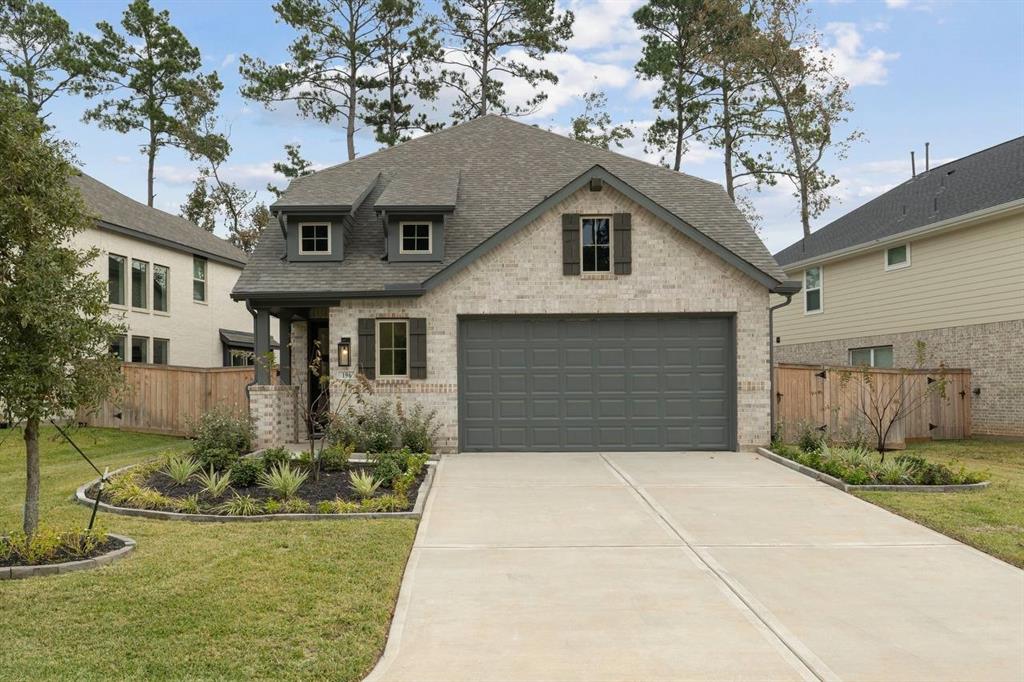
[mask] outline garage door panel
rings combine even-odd
[[[659,415],[659,401],[655,399],[643,399],[633,397],[630,402],[632,417],[638,419],[649,418],[656,419]]]
[[[532,413],[533,417],[539,419],[556,419],[560,417],[561,410],[560,409],[561,401],[556,399],[547,399],[535,398],[531,401]]]
[[[655,373],[634,373],[630,375],[630,391],[632,394],[647,393],[659,393],[661,388],[661,383],[659,375]]]
[[[661,361],[659,350],[657,347],[635,347],[630,349],[629,356],[629,366],[632,368],[655,368],[660,367]]]
[[[566,395],[583,394],[590,396],[594,393],[593,377],[590,373],[584,374],[572,372],[565,374],[564,391]]]

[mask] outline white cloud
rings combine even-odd
[[[190,166],[183,166],[167,164],[157,164],[154,169],[154,178],[162,183],[170,185],[187,185],[193,183],[198,175],[197,168]]]
[[[862,37],[855,24],[848,22],[829,22],[825,28],[825,34],[831,37],[831,44],[825,48],[826,53],[830,56],[837,71],[844,76],[851,86],[868,85],[881,85],[885,83],[888,75],[887,63],[900,57],[899,53],[889,52],[877,47],[865,49]]]
[[[224,57],[220,64],[220,68],[224,68],[234,63],[236,59],[236,55],[233,53],[227,53]]]
[[[890,8],[904,8],[910,4],[909,0],[885,0],[886,6]]]
[[[570,51],[591,50],[600,50],[604,60],[612,60],[611,54],[619,55],[616,61],[630,59],[634,61],[639,51],[640,37],[632,18],[634,11],[643,3],[639,0],[598,0],[594,2],[585,2],[581,0],[573,0],[569,7],[575,15],[573,29],[574,33],[567,45]]]

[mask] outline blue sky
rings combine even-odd
[[[874,2],[813,2],[813,18],[839,68],[851,83],[854,106],[851,123],[866,134],[845,160],[828,164],[841,180],[837,193],[841,200],[814,222],[815,229],[910,177],[909,151],[916,148],[921,168],[924,143],[929,141],[934,165],[1024,134],[1024,1],[935,2],[924,0],[889,0]],[[272,112],[239,96],[238,56],[246,52],[272,62],[283,61],[292,35],[288,27],[277,23],[269,3],[238,0],[155,0],[156,6],[170,10],[173,21],[202,52],[206,70],[217,70],[226,86],[221,101],[221,119],[229,126],[234,150],[228,164],[228,177],[255,191],[274,179],[271,163],[282,158],[285,143],[301,143],[304,155],[321,167],[345,161],[344,136],[338,124],[333,128],[299,118],[287,107]],[[543,110],[523,120],[559,131],[580,110],[580,94],[595,88],[605,91],[615,120],[633,121],[639,130],[651,119],[650,88],[632,75],[640,44],[630,16],[640,3],[633,0],[559,0],[576,14],[575,34],[567,52],[549,57],[547,65],[561,77],[558,85],[548,87],[549,99]],[[141,134],[122,135],[80,122],[86,101],[66,95],[49,106],[50,120],[64,137],[76,143],[79,159],[87,173],[138,200],[145,200],[145,158],[140,154]],[[763,219],[761,235],[773,253],[800,237],[798,207],[788,188],[780,184],[751,197]],[[157,160],[156,206],[176,213],[191,185],[196,166],[176,150],[166,149]],[[97,20],[117,24],[126,2],[93,1],[52,3],[76,30],[91,32]],[[720,154],[698,145],[685,157],[683,171],[720,182],[722,178]],[[378,148],[371,134],[360,133],[357,144],[360,155]],[[622,152],[655,161],[635,138]],[[440,113],[448,113],[443,99],[437,105]]]

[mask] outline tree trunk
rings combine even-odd
[[[147,202],[149,207],[153,207],[154,201],[154,175],[156,151],[156,134],[150,131],[150,140],[147,151],[147,158],[148,162],[147,169]]]
[[[40,467],[39,452],[39,417],[30,417],[26,422],[24,437],[26,449],[26,491],[23,522],[23,529],[26,535],[31,536],[37,531],[39,520]]]
[[[357,75],[354,70],[350,75],[348,112],[346,130],[346,136],[348,160],[350,161],[356,158],[354,139],[356,124],[356,111],[357,103],[356,99],[358,94],[356,84]]]
[[[490,48],[489,39],[489,4],[485,2],[483,8],[481,36],[481,106],[479,112],[480,117],[488,114],[489,78],[489,52]]]
[[[733,174],[733,146],[730,92],[727,77],[727,67],[723,62],[722,67],[722,121],[725,185],[727,193],[731,199],[735,202],[735,180]]]

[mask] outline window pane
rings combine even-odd
[[[166,312],[168,309],[168,290],[169,270],[166,266],[154,265],[153,280],[153,306],[154,310]]]
[[[805,295],[806,305],[806,311],[813,311],[820,310],[821,306],[820,297],[820,289],[815,289],[813,290],[807,290]]]
[[[891,368],[894,366],[893,361],[893,350],[892,345],[874,348],[874,359],[873,366],[881,368]]]
[[[891,248],[887,250],[887,263],[891,266],[905,263],[907,259],[907,245],[902,245],[902,246]]]
[[[412,251],[416,250],[416,239],[413,237],[403,237],[402,251]]]
[[[586,217],[582,222],[582,242],[584,246],[594,245],[595,241],[595,237],[594,235],[595,229],[594,220]]]
[[[805,289],[815,289],[820,287],[820,267],[815,267],[806,270],[805,277]]]
[[[132,260],[132,307],[144,308],[147,307],[148,269],[148,263],[142,261]]]
[[[144,363],[148,362],[148,337],[138,336],[133,336],[131,340],[131,362]]]
[[[402,250],[408,252],[430,252],[430,246],[429,240],[430,234],[430,223],[408,223],[402,225],[402,230],[401,234],[402,242]]]
[[[604,245],[609,244],[609,235],[610,231],[608,219],[598,219],[594,221],[595,223],[595,240],[597,244]]]
[[[169,348],[169,340],[165,339],[161,339],[153,338],[153,364],[168,364]]]
[[[610,271],[610,248],[603,246],[596,246],[597,263],[596,270],[600,272],[605,272]]]
[[[591,272],[596,270],[596,253],[597,247],[591,245],[591,246],[583,246],[582,263],[582,269],[586,272]]]
[[[394,374],[393,351],[383,351],[382,349],[380,360],[380,368],[379,372],[381,376]]]
[[[108,301],[112,304],[123,305],[125,301],[124,297],[125,283],[125,260],[124,256],[109,255],[108,260]]]
[[[854,349],[850,351],[851,364],[855,366],[871,366],[871,348],[866,348],[864,349]]]
[[[380,323],[380,336],[381,334],[380,344],[382,349],[389,349],[393,347],[393,323]]]
[[[193,265],[193,299],[196,301],[206,301],[206,283],[207,263],[205,259],[199,258],[194,258]]]
[[[398,348],[403,349],[407,348],[406,335],[406,324],[403,322],[393,324],[394,348]]]
[[[117,357],[122,361],[124,361],[126,356],[125,351],[126,337],[123,335],[118,335],[111,343],[109,352]]]
[[[406,350],[396,350],[394,353],[394,368],[393,374],[398,375],[403,375],[407,374],[406,364],[407,352]]]

